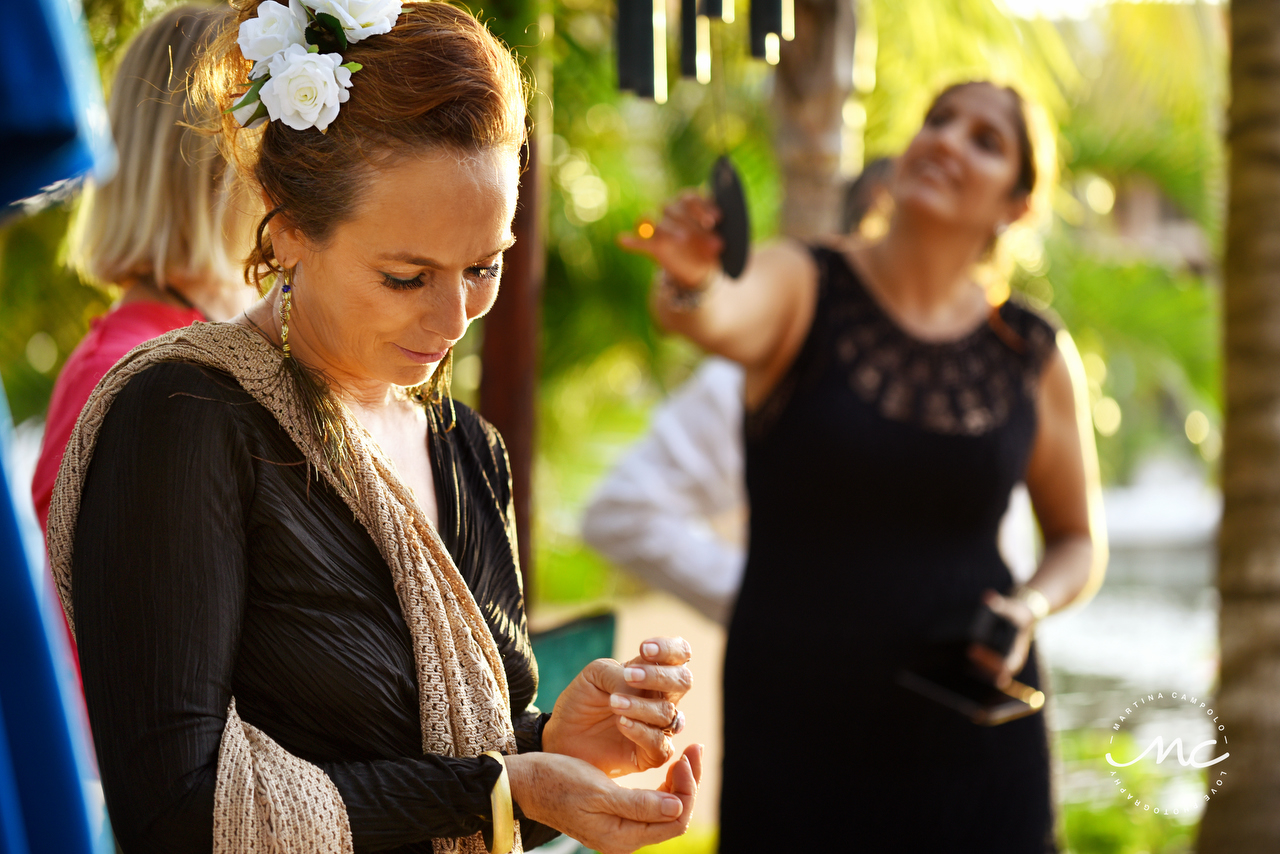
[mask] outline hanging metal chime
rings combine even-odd
[[[655,40],[652,20],[654,4],[652,0],[617,0],[617,43],[616,48],[619,88],[624,91],[631,91],[640,97],[655,98]],[[666,100],[664,91],[662,100]]]
[[[666,0],[617,0],[617,55],[619,88],[661,104],[667,101]],[[723,242],[720,265],[729,278],[736,279],[745,269],[750,245],[750,226],[743,183],[728,157],[728,146],[720,125],[721,156],[713,166],[710,185],[713,201],[722,214],[715,227]],[[735,20],[735,0],[680,0],[679,33],[679,72],[682,77],[693,78],[703,85],[712,81],[712,20],[730,24]],[[752,56],[776,65],[780,57],[780,41],[794,39],[794,0],[750,0],[749,15],[750,48]],[[723,116],[726,107],[721,86],[715,109]]]
[[[665,104],[668,89],[666,48],[667,34],[667,0],[618,0],[616,27],[619,89]],[[692,78],[703,84],[710,83],[712,62],[711,30],[712,20],[733,24],[735,17],[735,0],[680,0],[679,41],[679,72],[682,77]],[[779,61],[781,40],[794,39],[794,0],[751,0],[749,8],[749,27],[751,55],[773,64]]]

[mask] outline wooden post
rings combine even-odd
[[[1211,768],[1197,849],[1204,854],[1280,851],[1280,717],[1280,480],[1280,294],[1280,112],[1280,0],[1232,0],[1229,19],[1231,100],[1228,115],[1228,197],[1223,289],[1224,347],[1224,446],[1221,475],[1224,504],[1218,543],[1220,686],[1214,701],[1215,756],[1231,755],[1222,765]]]
[[[842,146],[843,107],[852,90],[851,68],[856,31],[853,0],[794,0],[795,40],[781,43],[781,55],[774,84],[775,150],[782,174],[783,194],[780,227],[783,234],[808,241],[838,231],[843,190],[839,172]]]
[[[484,321],[481,355],[480,413],[501,432],[510,458],[521,570],[526,594],[526,607],[532,594],[532,477],[535,448],[540,305],[544,276],[544,250],[540,210],[539,165],[536,136],[532,134],[523,155],[525,170],[521,178],[518,206],[513,225],[516,243],[505,255],[499,298]]]

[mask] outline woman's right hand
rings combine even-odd
[[[677,703],[692,687],[692,674],[687,666],[693,651],[683,638],[653,637],[641,643],[641,655],[623,665],[611,659],[598,659],[588,664],[558,697],[542,735],[542,751],[570,755],[588,762],[612,778],[666,764],[674,753],[668,727],[677,723]]]
[[[526,753],[505,757],[514,802],[526,817],[565,833],[589,848],[608,854],[623,854],[682,835],[688,827],[701,775],[702,745],[691,745],[670,768],[665,783],[657,790],[628,789],[617,785],[602,772],[584,761],[563,755],[543,753]]]
[[[618,234],[618,242],[623,248],[650,257],[668,272],[678,285],[694,289],[718,268],[723,242],[715,228],[721,214],[713,203],[690,189],[668,204],[660,221],[655,223],[643,218],[634,232]]]

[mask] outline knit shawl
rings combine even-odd
[[[272,414],[315,469],[331,483],[373,539],[387,563],[414,647],[423,753],[472,758],[492,748],[506,754],[516,753],[507,682],[500,654],[485,619],[440,538],[386,456],[348,410],[342,408],[354,470],[354,488],[346,488],[311,438],[308,417],[282,367],[282,353],[251,328],[227,323],[208,323],[177,330],[136,347],[105,375],[84,408],[68,442],[54,490],[47,531],[49,555],[60,598],[73,631],[72,584],[73,546],[81,494],[101,427],[112,402],[133,377],[157,363],[185,362],[226,372]],[[239,719],[232,697],[219,751],[213,825],[215,854],[354,852],[349,821],[340,793],[322,769],[287,752],[261,730]],[[435,851],[485,852],[480,833],[465,838],[433,840]],[[518,828],[515,851],[521,850]]]

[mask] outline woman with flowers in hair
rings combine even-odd
[[[124,851],[196,852],[507,851],[534,846],[560,830],[601,851],[626,851],[680,834],[689,822],[700,771],[701,747],[686,748],[658,791],[621,789],[609,778],[667,763],[684,718],[675,705],[690,686],[689,647],[681,638],[652,638],[627,665],[603,659],[585,668],[546,715],[533,705],[537,684],[516,560],[509,469],[501,437],[480,417],[448,396],[449,355],[470,324],[493,305],[511,232],[525,124],[525,86],[509,51],[468,14],[445,4],[370,0],[248,0],[205,61],[200,86],[222,110],[224,148],[266,205],[247,270],[266,295],[236,320],[181,329],[133,351],[103,379],[69,441],[49,517],[51,561],[79,646],[88,709],[113,826]]]

